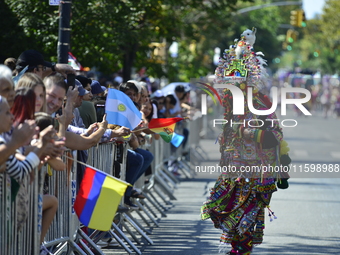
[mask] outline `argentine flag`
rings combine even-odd
[[[107,116],[106,118],[109,124],[112,124],[126,127],[132,130],[137,127],[141,120],[141,114],[130,98],[124,93],[118,90],[114,89],[109,89],[106,101],[105,110]]]

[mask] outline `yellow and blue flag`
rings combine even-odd
[[[138,126],[141,120],[141,113],[134,104],[132,100],[124,93],[118,90],[114,89],[109,89],[106,101],[105,110],[107,116],[106,118],[109,124],[112,124],[126,127],[132,130]]]
[[[111,227],[114,217],[121,199],[124,194],[126,189],[129,184],[103,172],[88,166],[87,167],[74,203],[74,209],[81,223],[90,228],[104,231],[108,231]]]

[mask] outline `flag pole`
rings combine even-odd
[[[149,129],[150,128],[146,127],[144,128],[143,128],[131,131],[131,133],[137,132]]]
[[[68,0],[64,1],[60,1],[60,10],[59,25],[58,42],[57,49],[58,59],[58,63],[68,63],[68,53],[70,50],[70,44],[71,30],[70,26],[71,12],[71,6],[72,2],[71,0]]]
[[[87,167],[89,167],[97,171],[105,174],[110,176],[112,178],[116,180],[126,184],[127,185],[132,187],[133,186],[129,183],[124,181],[109,174],[92,166],[88,165],[85,163],[77,160],[73,158],[66,155],[63,155],[63,157],[65,157],[74,161]]]

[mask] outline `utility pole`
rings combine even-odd
[[[68,53],[70,50],[70,38],[71,30],[70,26],[71,12],[71,0],[67,0],[63,1],[60,1],[59,9],[60,11],[59,23],[58,44],[58,48],[57,52],[58,56],[58,63],[68,63]]]

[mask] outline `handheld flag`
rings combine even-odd
[[[89,166],[87,166],[74,203],[74,209],[81,223],[90,228],[91,228],[103,231],[108,231],[111,227],[117,208],[126,189],[129,184],[122,181],[101,171],[94,169]]]
[[[68,65],[73,66],[71,67],[75,70],[78,70],[83,71],[84,69],[80,63],[78,62],[76,57],[70,52],[68,52]]]
[[[174,132],[173,137],[171,141],[171,144],[177,148],[181,145],[184,139],[184,136],[182,135],[180,135]]]
[[[17,76],[13,77],[12,77],[14,84],[14,86],[16,86],[19,80],[27,70],[29,66],[26,66]]]
[[[172,139],[176,123],[182,120],[183,120],[183,118],[177,117],[173,118],[160,118],[152,119],[149,124],[149,129],[154,132],[160,135],[163,139],[165,141],[169,143]]]
[[[109,124],[113,124],[126,127],[132,130],[137,127],[141,120],[141,114],[130,98],[124,93],[118,90],[114,89],[109,89],[106,101],[105,111],[107,115],[107,120]]]

